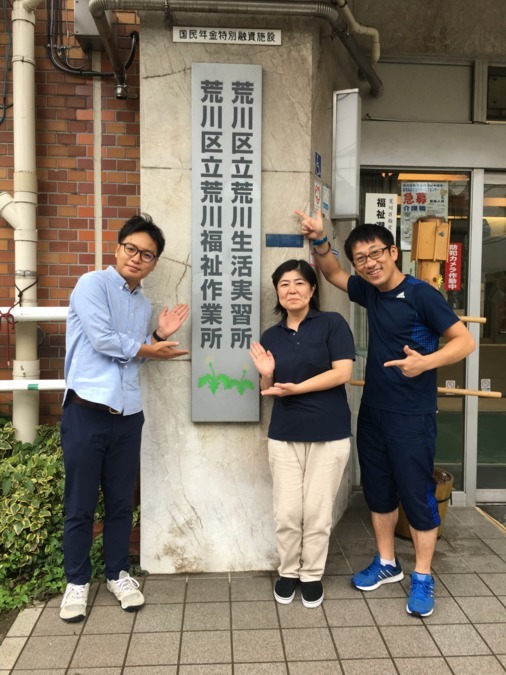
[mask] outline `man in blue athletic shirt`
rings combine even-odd
[[[410,525],[416,556],[407,608],[409,614],[420,617],[430,616],[434,608],[434,584],[431,567],[440,521],[438,512],[433,474],[435,453],[437,397],[436,368],[460,361],[474,350],[474,339],[440,293],[430,285],[400,271],[396,264],[398,251],[390,230],[377,225],[361,225],[353,229],[345,243],[345,252],[358,274],[352,276],[341,268],[324,233],[321,211],[313,218],[301,211],[294,211],[301,219],[301,230],[313,244],[321,271],[329,282],[348,293],[350,299],[366,308],[370,335],[365,376],[365,383],[357,425],[357,444],[365,499],[370,509],[378,551],[370,566],[352,576],[352,584],[360,590],[371,591],[386,583],[401,581],[404,575],[394,552],[394,531],[398,516],[398,505],[401,500]],[[446,344],[439,350],[439,336],[446,337]]]

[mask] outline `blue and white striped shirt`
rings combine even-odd
[[[132,293],[125,280],[111,265],[106,270],[87,273],[80,278],[71,295],[67,323],[65,369],[66,391],[73,389],[81,398],[106,405],[126,415],[134,414],[142,410],[139,376],[139,368],[145,359],[135,357],[142,344],[151,342],[149,331],[151,316],[151,303],[143,296],[140,284]]]

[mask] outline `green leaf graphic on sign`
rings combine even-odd
[[[245,380],[246,368],[242,372],[241,379],[233,379],[225,373],[216,374],[216,373],[211,362],[209,364],[209,368],[211,372],[200,377],[198,381],[198,388],[208,387],[213,395],[215,395],[221,385],[224,390],[228,390],[236,388],[239,394],[242,395],[246,389],[254,390],[254,383],[246,378]]]

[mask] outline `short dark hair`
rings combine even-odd
[[[384,246],[390,247],[395,245],[395,240],[390,230],[383,226],[375,224],[362,224],[354,228],[346,240],[344,246],[345,253],[348,259],[353,262],[353,250],[354,245],[360,242],[371,243],[377,240],[381,241]]]
[[[295,270],[299,271],[301,275],[310,285],[314,290],[313,294],[310,300],[310,309],[319,310],[319,293],[318,280],[315,271],[308,262],[302,259],[301,260],[291,259],[278,266],[272,275],[272,281],[277,293],[277,287],[281,279],[286,272]],[[283,318],[287,318],[287,313],[286,309],[282,307],[278,300],[274,310],[274,314],[282,314]]]
[[[155,243],[157,248],[157,257],[159,257],[163,252],[165,245],[165,238],[161,230],[153,221],[149,214],[138,214],[133,216],[128,220],[126,222],[118,233],[118,243],[121,244],[127,236],[139,232],[146,232],[152,239]]]

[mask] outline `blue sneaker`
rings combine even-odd
[[[365,569],[353,575],[351,579],[353,586],[360,590],[367,591],[371,591],[386,583],[391,583],[401,581],[404,577],[401,567],[397,559],[395,566],[381,564],[379,554],[376,554],[371,564]]]
[[[406,609],[408,613],[416,617],[426,617],[432,615],[434,608],[434,578],[429,574],[421,574],[414,571],[411,575],[411,586]]]

